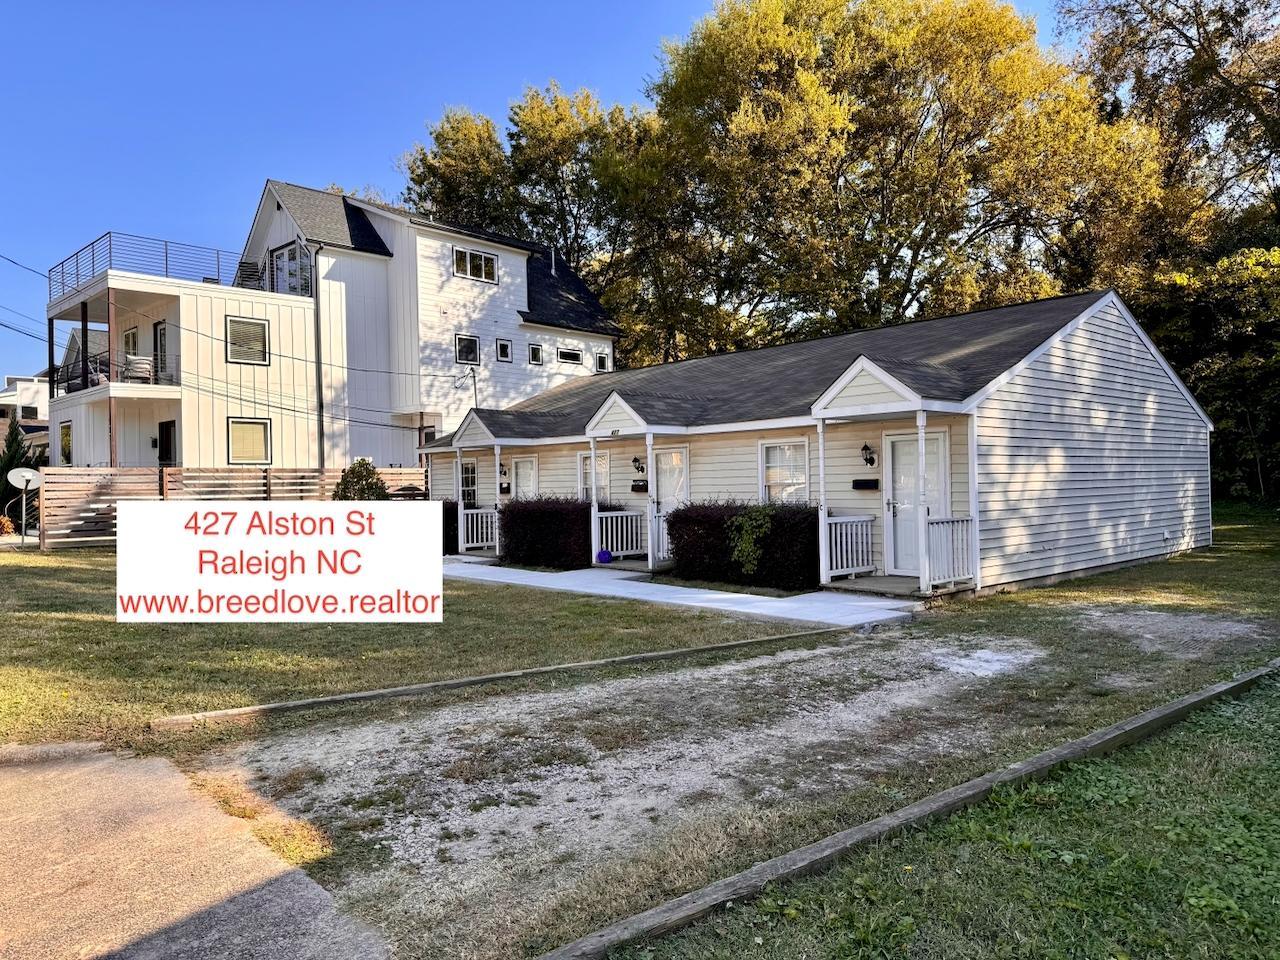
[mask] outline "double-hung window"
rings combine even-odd
[[[802,503],[808,501],[808,449],[806,440],[791,440],[777,443],[762,443],[760,451],[761,499],[765,502]]]
[[[497,268],[497,256],[487,252],[454,247],[454,275],[494,284],[498,283]]]
[[[595,474],[598,501],[607,501],[609,496],[610,476],[610,466],[609,453],[605,451],[596,451]],[[591,479],[590,466],[591,456],[589,452],[579,453],[579,498],[586,500],[591,500]]]
[[[270,365],[269,343],[269,325],[267,320],[226,315],[226,359],[228,363],[259,365]]]

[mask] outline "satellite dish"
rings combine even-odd
[[[37,470],[30,468],[17,468],[10,471],[6,477],[8,483],[15,487],[26,489],[34,489],[39,487],[43,480],[42,474]]]

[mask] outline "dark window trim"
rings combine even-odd
[[[543,345],[539,343],[528,343],[528,361],[530,365],[544,365],[545,355]],[[536,348],[539,358],[536,360],[532,357]]]
[[[74,436],[73,420],[59,421],[58,443],[59,459],[64,461],[60,466],[69,466],[72,459]],[[65,428],[67,434],[66,457],[63,456],[62,434]]]
[[[271,366],[270,322],[264,319],[228,314],[224,314],[224,349],[225,363],[230,364],[264,366]],[[230,324],[232,320],[261,324],[264,328],[266,333],[265,341],[266,359],[262,361],[233,359],[230,355],[231,338],[230,331]]]
[[[451,248],[452,266],[453,276],[459,277],[496,286],[500,285],[499,255],[482,249],[454,244]],[[457,267],[457,254],[459,250],[465,251],[468,255],[472,253],[492,258],[494,262],[494,279],[490,280],[481,276],[477,277],[471,274],[468,259],[468,272],[459,274]]]
[[[584,364],[585,360],[585,351],[574,348],[557,348],[557,362],[580,365]],[[566,353],[575,353],[579,356],[577,360],[566,360],[563,355]]]
[[[513,347],[511,339],[501,338],[496,338],[495,349],[498,362],[513,363]],[[502,348],[505,343],[507,350],[507,355],[505,360],[502,355]]]
[[[481,364],[480,351],[480,339],[478,335],[455,333],[455,363],[471,366],[478,366]],[[475,341],[475,350],[476,360],[472,361],[465,361],[460,359],[459,348],[460,340],[465,339],[463,338]]]
[[[273,430],[270,418],[245,417],[241,416],[226,416],[226,440],[228,465],[240,466],[245,465],[252,466],[271,465],[273,461]],[[267,459],[263,461],[243,461],[233,460],[231,455],[232,447],[230,436],[231,428],[233,423],[262,423],[266,425],[266,445]]]

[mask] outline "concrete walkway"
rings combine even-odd
[[[823,591],[788,597],[778,597],[683,587],[648,581],[645,574],[600,568],[551,573],[454,561],[446,557],[443,574],[448,578],[508,584],[717,611],[754,618],[786,620],[826,625],[855,627],[908,619],[921,606],[915,602],[876,597],[867,597]]]
[[[246,821],[229,817],[191,787],[186,777],[166,760],[121,758],[88,744],[53,747],[0,747],[0,957],[10,960],[81,958],[268,960],[386,958],[387,948],[375,934],[337,911],[329,894],[299,870],[288,866],[254,838]]]

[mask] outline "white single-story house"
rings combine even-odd
[[[826,338],[603,374],[558,386],[506,409],[472,409],[456,431],[426,446],[433,498],[463,500],[460,550],[497,549],[496,508],[510,496],[567,495],[593,500],[594,545],[622,557],[643,557],[651,569],[668,557],[664,516],[688,501],[806,502],[818,507],[821,580],[868,575],[912,577],[921,593],[1033,583],[1165,555],[1211,543],[1208,417],[1113,290],[1071,295],[932,320],[861,330]]]

